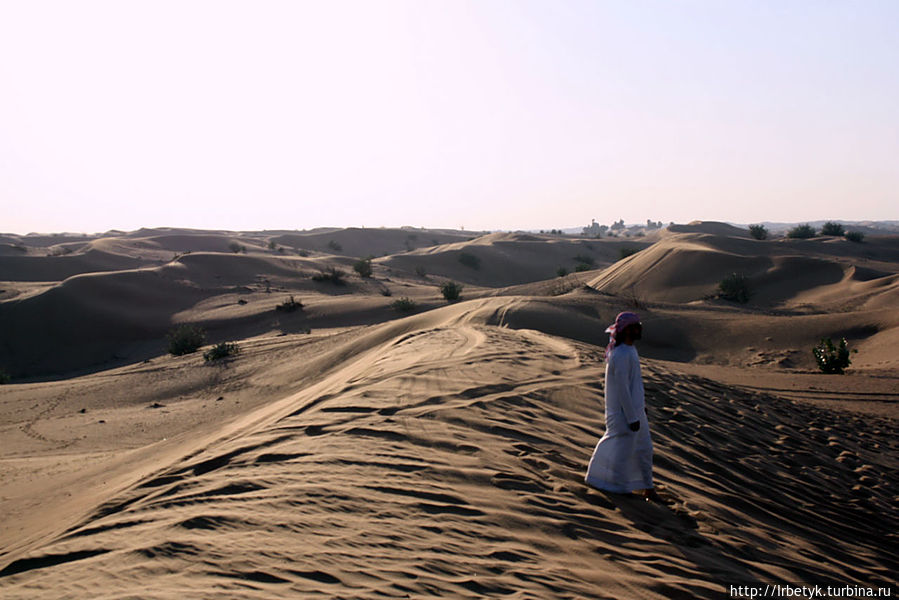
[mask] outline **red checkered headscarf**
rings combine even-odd
[[[614,324],[611,325],[604,331],[610,334],[610,340],[605,353],[606,358],[607,358],[616,344],[616,335],[622,331],[628,326],[634,324],[640,324],[640,320],[637,314],[632,312],[620,312],[617,316]]]

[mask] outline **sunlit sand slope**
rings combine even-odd
[[[447,308],[374,329],[328,369],[326,378],[296,394],[257,409],[185,457],[160,463],[156,472],[115,495],[56,536],[0,564],[0,593],[5,597],[278,598],[300,593],[304,597],[721,598],[727,584],[757,580],[872,583],[892,579],[899,568],[896,453],[899,449],[889,420],[838,414],[674,372],[665,364],[647,360],[645,377],[656,451],[657,480],[674,503],[671,509],[586,489],[581,479],[592,448],[602,431],[602,366],[597,348],[531,331],[484,326],[478,314],[496,310],[502,300],[492,299]]]

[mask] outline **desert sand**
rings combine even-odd
[[[899,569],[899,351],[899,235],[868,235],[862,244],[836,238],[753,240],[746,231],[720,223],[694,223],[615,238],[411,229],[325,229],[309,231],[236,232],[153,229],[97,235],[0,236],[0,367],[12,380],[0,388],[0,592],[2,598],[723,598],[729,586],[757,582],[896,586]],[[603,430],[603,331],[620,310],[637,310],[645,322],[640,351],[654,445],[656,483],[670,507],[594,490],[582,482],[588,459]],[[239,355],[207,364],[201,351],[178,357],[166,353],[166,331],[180,322],[202,325],[210,344],[228,340],[240,344]],[[810,348],[823,337],[846,337],[855,352],[846,375],[823,375],[816,369]],[[716,298],[717,282],[734,271],[747,275],[754,295],[744,305]],[[464,284],[460,302],[445,302],[438,286],[449,279]],[[312,277],[332,267],[347,273],[341,286]],[[372,278],[358,277],[351,266],[371,256]],[[275,310],[291,295],[305,305],[292,314]],[[399,312],[391,303],[405,296],[416,303],[413,312]]]

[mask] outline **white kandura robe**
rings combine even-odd
[[[595,447],[585,478],[589,485],[607,491],[619,493],[628,493],[635,490],[652,488],[652,458],[653,448],[645,409],[644,390],[637,351],[632,345],[621,344],[612,350],[607,361],[605,375],[605,415],[606,431]],[[638,432],[630,431],[628,424],[636,421],[641,422]]]

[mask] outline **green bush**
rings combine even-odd
[[[802,224],[790,229],[787,234],[787,238],[798,239],[805,239],[815,237],[815,229],[808,224]]]
[[[459,300],[461,296],[461,292],[463,288],[462,284],[451,281],[448,281],[443,283],[440,287],[441,292],[444,298],[449,302],[453,302]]]
[[[276,305],[276,311],[285,312],[294,312],[298,310],[302,310],[304,306],[301,301],[296,301],[292,294],[289,299],[280,304]]]
[[[479,270],[481,262],[480,258],[472,253],[462,252],[458,258],[459,262],[465,266],[477,270]]]
[[[819,368],[822,372],[830,374],[842,374],[847,367],[851,364],[850,357],[850,352],[845,338],[841,339],[839,345],[835,346],[830,338],[822,339],[819,344],[814,347],[812,351]]]
[[[276,250],[277,246],[276,242],[275,241],[270,239],[268,243],[268,248],[271,250]]]
[[[619,252],[620,256],[619,260],[626,258],[639,252],[639,249],[637,248],[622,247]]]
[[[312,276],[312,280],[321,282],[328,281],[336,285],[342,285],[346,282],[344,281],[345,273],[333,266],[325,270],[323,270]]]
[[[747,303],[751,295],[747,278],[742,274],[732,273],[719,282],[719,297],[730,301],[734,301],[742,303]]]
[[[388,297],[392,296],[392,292],[389,288],[385,286],[385,287],[381,288],[380,292],[382,296]]]
[[[759,240],[763,240],[767,239],[768,235],[768,230],[761,224],[755,224],[749,226],[749,231],[751,236],[755,239]]]
[[[328,243],[328,248],[336,252],[342,252],[343,249],[341,244],[334,240],[330,240]]]
[[[398,312],[410,312],[414,311],[417,307],[416,303],[408,297],[403,297],[396,300],[389,305]]]
[[[581,263],[575,266],[575,272],[582,272],[591,270],[593,267],[589,264],[583,263]]]
[[[11,378],[9,374],[5,371],[1,369],[0,370],[0,385],[4,384],[8,384],[11,380]]]
[[[205,332],[200,326],[189,324],[182,324],[171,329],[167,334],[168,342],[168,350],[170,354],[177,356],[193,353],[205,343]]]
[[[863,242],[865,235],[863,232],[857,231],[847,231],[845,234],[845,238],[850,241],[859,243]]]
[[[845,231],[842,225],[838,223],[829,221],[822,226],[821,235],[828,236],[834,236],[841,237],[844,235]]]
[[[204,352],[203,357],[205,361],[210,362],[222,359],[230,356],[234,356],[240,353],[240,348],[238,344],[234,343],[223,342],[214,346],[208,351]]]
[[[579,254],[574,257],[575,261],[580,264],[584,264],[592,267],[595,263],[593,256]]]
[[[372,267],[370,259],[361,259],[355,263],[354,262],[353,269],[363,278],[367,278],[371,277],[372,273]]]
[[[234,253],[246,253],[246,247],[236,242],[229,243],[229,249]]]
[[[557,270],[556,272],[559,277],[565,277],[569,273],[567,269],[564,267],[560,266]]]

